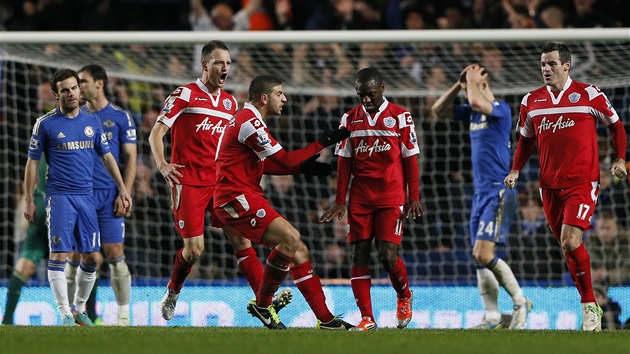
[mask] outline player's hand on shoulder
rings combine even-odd
[[[340,220],[345,215],[346,207],[345,205],[341,204],[334,204],[334,205],[323,213],[319,220],[319,222],[327,222],[331,220],[336,217]]]

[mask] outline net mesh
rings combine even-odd
[[[336,126],[342,114],[357,104],[352,81],[356,70],[370,65],[384,73],[387,99],[412,111],[420,139],[421,193],[426,216],[406,222],[401,254],[407,264],[410,280],[419,283],[446,284],[472,284],[476,279],[469,238],[468,218],[473,192],[468,128],[461,123],[429,117],[430,107],[437,98],[456,81],[465,65],[476,62],[491,70],[495,94],[508,102],[516,119],[523,94],[541,85],[539,64],[541,42],[491,42],[397,43],[394,39],[388,43],[228,43],[234,63],[226,88],[235,95],[241,105],[246,99],[248,82],[257,74],[270,73],[282,78],[289,99],[281,116],[269,119],[268,124],[272,133],[287,150],[297,149],[314,140],[325,128]],[[134,194],[135,206],[132,216],[127,219],[126,254],[134,279],[168,278],[176,252],[183,245],[173,226],[166,185],[153,164],[147,139],[164,99],[177,86],[193,81],[198,75],[194,44],[56,44],[5,43],[0,52],[2,83],[0,153],[0,278],[9,277],[24,236],[25,223],[21,211],[21,185],[31,129],[35,120],[55,104],[47,82],[56,69],[66,67],[77,69],[88,63],[98,63],[106,68],[110,77],[108,91],[111,101],[131,112],[138,126],[139,140],[138,175]],[[318,216],[334,201],[335,177],[312,177],[302,175],[264,178],[265,193],[275,206],[301,233],[310,250],[314,266],[319,276],[332,282],[350,277],[350,249],[346,240],[344,220],[323,224],[317,223]],[[497,253],[510,263],[519,280],[541,285],[563,281],[564,265],[561,250],[542,219],[536,183],[539,168],[533,155],[518,181],[521,206],[515,217],[507,244],[498,248]],[[567,41],[573,53],[572,79],[598,85],[605,92],[626,125],[630,122],[629,103],[630,44],[626,41]],[[231,247],[220,232],[207,226],[206,254],[188,279],[209,279],[227,283],[240,280]],[[612,209],[623,226],[630,224],[628,182],[611,180],[611,186],[601,193],[612,196],[598,202],[598,209]],[[614,156],[605,127],[598,127],[601,134],[600,157],[604,167]],[[375,256],[372,261],[373,278],[387,283],[387,277]],[[335,164],[335,157],[325,150],[325,158]],[[264,260],[266,250],[259,248],[259,257]]]

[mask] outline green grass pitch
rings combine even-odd
[[[416,329],[383,329],[373,332],[338,332],[292,328],[286,331],[273,331],[262,328],[233,328],[211,327],[202,328],[182,327],[95,327],[91,328],[75,327],[0,326],[0,353],[9,354],[43,353],[60,354],[67,353],[106,354],[154,354],[158,353],[189,354],[200,353],[253,354],[260,353],[283,354],[364,354],[373,353],[384,354],[393,353],[398,354],[419,353],[423,354],[472,353],[483,353],[530,354],[547,353],[630,354],[630,331],[587,333],[576,331],[534,331],[530,330],[520,331],[496,330],[492,331]]]

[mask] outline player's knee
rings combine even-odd
[[[561,245],[562,248],[564,252],[571,252],[578,248],[581,244],[581,240],[576,240],[572,238],[566,238],[562,240]]]
[[[300,234],[296,229],[292,228],[284,234],[282,239],[281,244],[286,250],[294,254],[298,249],[301,243]],[[304,245],[305,249],[307,247]]]
[[[186,246],[183,253],[185,259],[190,263],[194,263],[201,258],[202,255],[204,251],[204,247],[203,243],[199,244],[191,244]]]
[[[293,260],[295,264],[301,264],[309,260],[309,253],[308,248],[304,242],[300,241],[298,245],[297,249],[294,255]]]
[[[484,265],[489,263],[490,262],[494,259],[494,255],[493,252],[488,252],[487,250],[481,249],[477,248],[479,249],[473,249],[473,256],[474,260],[480,264]]]
[[[398,257],[397,257],[396,253],[393,253],[387,250],[384,251],[380,252],[379,253],[379,259],[381,263],[385,269],[387,271],[391,269],[396,265]]]

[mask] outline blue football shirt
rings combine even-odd
[[[91,194],[93,189],[94,151],[101,156],[111,151],[108,142],[102,130],[101,122],[96,115],[81,111],[77,117],[69,118],[62,114],[60,110],[56,109],[37,119],[33,129],[29,146],[28,157],[39,160],[44,152],[48,166],[47,195],[62,194]]]
[[[476,190],[483,190],[494,189],[503,185],[504,179],[510,171],[511,154],[510,137],[512,126],[512,116],[510,107],[505,101],[497,100],[492,102],[493,108],[490,116],[473,111],[469,104],[453,106],[453,114],[455,119],[462,120],[469,123],[472,156],[473,178],[473,183]]]
[[[102,110],[95,112],[91,112],[85,104],[82,108],[82,110],[96,114],[101,119],[103,132],[107,137],[111,152],[119,165],[120,162],[122,144],[137,144],[136,128],[135,123],[129,113],[110,102]],[[99,155],[94,152],[94,189],[108,189],[117,187],[115,183],[104,166]],[[130,162],[135,164],[135,161]]]

